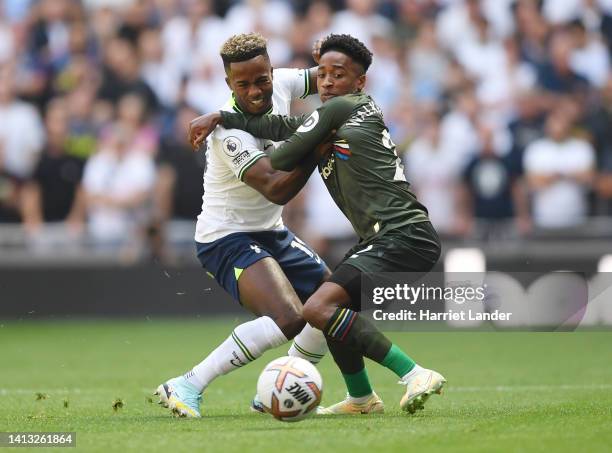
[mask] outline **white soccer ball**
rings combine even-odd
[[[300,421],[316,411],[322,396],[322,378],[316,367],[306,360],[296,357],[281,357],[274,360],[267,365],[259,376],[257,384],[257,392],[260,400],[265,410],[278,420],[289,422]]]

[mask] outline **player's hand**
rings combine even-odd
[[[315,162],[319,162],[328,156],[331,152],[333,148],[333,138],[335,135],[336,131],[334,128],[328,135],[325,140],[318,145],[315,149],[313,153],[313,157]]]
[[[326,142],[319,144],[315,149],[314,153],[313,153],[315,161],[315,162],[319,162],[325,158],[331,153],[333,146],[334,145],[330,142]]]
[[[316,64],[319,64],[320,55],[320,51],[323,40],[324,39],[318,39],[318,40],[314,42],[312,49],[312,57]]]
[[[221,114],[218,112],[213,112],[198,117],[191,121],[189,125],[188,139],[194,151],[196,151],[221,121]]]

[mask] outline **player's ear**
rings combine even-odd
[[[357,90],[361,92],[364,88],[366,83],[366,76],[364,73],[357,78]]]
[[[229,89],[232,91],[232,85],[231,87],[230,77],[226,75],[225,80],[226,83]]]

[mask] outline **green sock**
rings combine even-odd
[[[346,384],[348,392],[351,397],[357,398],[369,395],[373,392],[368,376],[366,368],[361,369],[363,370],[353,374],[342,374]]]
[[[397,346],[393,344],[381,364],[386,367],[393,371],[398,377],[402,377],[414,368],[415,362],[407,355]]]

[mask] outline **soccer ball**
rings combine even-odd
[[[257,390],[259,398],[265,410],[278,420],[289,422],[299,421],[307,417],[315,411],[321,401],[322,391],[322,378],[316,367],[306,360],[296,357],[280,357],[269,363],[260,374],[257,384]]]

